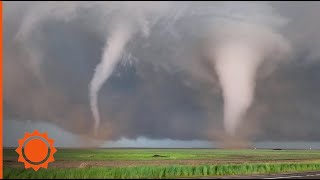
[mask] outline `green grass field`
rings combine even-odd
[[[48,169],[40,169],[37,173],[30,169],[24,169],[22,163],[15,162],[18,157],[14,150],[4,150],[4,178],[175,178],[180,177],[203,176],[238,175],[258,174],[262,173],[265,174],[276,173],[320,170],[320,150],[233,150],[211,149],[58,149],[58,151],[54,156],[56,161],[50,164]],[[160,157],[154,157],[154,155],[160,155]],[[81,164],[87,164],[82,168]]]

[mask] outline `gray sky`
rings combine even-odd
[[[293,51],[279,64],[267,63],[257,71],[256,91],[254,101],[241,125],[242,132],[249,134],[249,140],[262,141],[320,141],[320,61],[320,27],[318,21],[320,14],[320,2],[274,2],[257,3],[245,2],[241,3],[227,2],[223,3],[205,2],[178,2],[154,4],[137,4],[108,2],[100,4],[92,2],[81,3],[35,2],[28,3],[20,2],[4,2],[4,115],[6,120],[4,124],[4,138],[5,146],[13,146],[26,129],[44,128],[52,134],[61,146],[73,146],[74,139],[79,139],[79,135],[89,136],[93,127],[93,120],[89,105],[88,86],[94,72],[95,66],[100,62],[105,41],[112,28],[112,24],[123,17],[130,22],[144,13],[147,18],[141,23],[150,26],[149,36],[137,35],[129,42],[118,65],[107,82],[103,86],[99,94],[99,104],[101,116],[102,139],[114,141],[115,146],[129,145],[138,146],[146,144],[151,147],[155,145],[166,146],[183,146],[208,147],[212,139],[212,134],[220,133],[223,128],[223,101],[221,88],[214,71],[204,64],[202,50],[203,42],[210,37],[208,33],[211,26],[218,27],[221,19],[243,21],[270,26],[290,42]],[[137,10],[133,7],[141,7],[141,12]],[[29,125],[24,124],[29,121]]]

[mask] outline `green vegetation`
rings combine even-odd
[[[98,161],[121,160],[156,160],[152,156],[157,154],[166,157],[156,157],[157,160],[202,160],[212,159],[216,160],[233,161],[247,162],[258,161],[285,160],[313,160],[317,159],[320,160],[320,151],[314,150],[282,150],[278,151],[274,150],[256,150],[252,149],[238,150],[210,149],[58,149],[54,156],[56,160],[89,161],[93,161],[100,160]],[[4,159],[15,159],[19,156],[17,154],[14,150],[10,150],[6,149],[8,150],[4,150]]]
[[[74,168],[66,169],[57,168],[49,169],[41,169],[37,172],[30,170],[11,168],[4,168],[4,178],[26,178],[30,179],[39,178],[175,178],[179,177],[202,176],[211,176],[234,175],[259,174],[260,173],[267,174],[274,173],[293,172],[315,170],[320,170],[320,163],[295,163],[271,164],[265,163],[267,164],[242,164],[220,165],[182,166],[154,167],[134,167],[112,168],[94,168],[78,169]]]
[[[209,176],[235,175],[264,174],[320,170],[320,150],[253,150],[255,149],[239,150],[207,149],[58,149],[58,151],[54,156],[56,161],[50,165],[48,169],[41,169],[36,172],[31,169],[24,169],[22,163],[16,162],[19,155],[12,149],[4,151],[4,178],[167,178]],[[80,163],[87,163],[92,165],[80,168]]]

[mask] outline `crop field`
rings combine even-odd
[[[211,176],[235,175],[264,174],[320,170],[320,150],[267,150],[257,149],[235,150],[213,149],[59,149],[55,155],[55,162],[50,163],[48,169],[41,169],[36,172],[31,169],[24,169],[23,163],[17,162],[18,154],[12,149],[4,149],[4,178],[171,178],[188,177]]]

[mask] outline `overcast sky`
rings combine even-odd
[[[105,41],[109,36],[113,23],[125,19],[130,23],[140,23],[144,26],[150,26],[145,35],[135,35],[128,43],[119,63],[99,92],[99,103],[101,118],[101,138],[113,142],[103,143],[103,147],[119,146],[182,147],[212,147],[213,134],[219,134],[223,129],[223,100],[221,88],[214,71],[201,62],[203,42],[209,38],[208,32],[212,25],[217,29],[221,20],[243,21],[269,26],[283,36],[290,44],[292,51],[281,63],[264,65],[257,71],[256,91],[253,103],[240,126],[249,139],[254,141],[319,142],[320,138],[320,26],[319,22],[320,12],[320,2],[244,2],[240,3],[230,2],[168,2],[143,4],[106,2],[101,4],[96,2],[29,2],[4,2],[4,72],[4,146],[15,146],[17,139],[22,137],[23,133],[37,128],[49,131],[49,135],[55,138],[59,146],[78,146],[78,140],[92,133],[93,127],[93,119],[89,101],[89,87],[96,65],[100,62]],[[145,21],[133,21],[140,16],[146,16]]]

